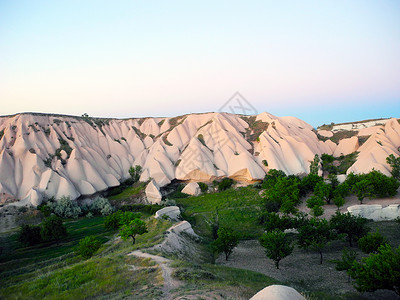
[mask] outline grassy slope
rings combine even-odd
[[[257,238],[262,232],[262,227],[258,225],[258,218],[262,204],[262,199],[259,195],[260,190],[250,187],[242,187],[236,190],[231,189],[218,193],[205,194],[200,196],[181,199],[175,199],[176,203],[184,208],[184,217],[188,219],[192,224],[196,232],[203,236],[211,237],[210,227],[207,222],[213,219],[217,210],[219,215],[219,222],[221,227],[228,226],[239,232],[242,238]]]
[[[51,244],[34,247],[19,248],[15,233],[6,239],[8,253],[3,253],[0,260],[0,277],[2,283],[0,287],[0,298],[27,299],[79,299],[91,297],[100,297],[111,298],[129,295],[147,285],[146,293],[151,298],[160,293],[159,288],[161,278],[158,269],[150,273],[146,270],[135,272],[129,271],[129,264],[141,265],[139,260],[125,255],[135,249],[154,245],[160,242],[166,229],[171,226],[171,222],[151,218],[147,220],[149,233],[138,237],[136,245],[132,246],[131,241],[113,240],[115,233],[105,230],[102,216],[91,219],[83,218],[78,220],[70,221],[66,223],[69,234],[69,238],[58,245]],[[110,242],[103,245],[98,254],[88,260],[83,260],[79,257],[74,256],[73,249],[84,235],[95,235],[104,242],[110,239]]]

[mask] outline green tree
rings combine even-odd
[[[336,166],[333,165],[333,163],[335,159],[332,155],[329,155],[324,153],[324,154],[321,155],[321,165],[323,172],[326,172],[330,174],[337,174],[337,170]]]
[[[324,211],[323,208],[324,202],[320,197],[314,196],[312,196],[308,198],[306,202],[307,203],[307,207],[311,209],[311,213],[314,217],[318,217],[322,215],[323,215]]]
[[[133,181],[133,183],[138,182],[142,173],[142,167],[139,165],[135,165],[137,166],[132,167],[129,169],[129,173]]]
[[[381,289],[393,290],[396,294],[400,296],[400,246],[396,249],[393,250],[389,244],[385,244],[380,246],[377,253],[373,253],[369,256],[364,258],[359,262],[356,261],[348,272],[349,274],[354,280],[353,284],[358,291],[363,292],[372,292]]]
[[[236,232],[229,228],[225,228],[223,227],[218,230],[218,237],[214,242],[213,240],[212,247],[215,253],[222,253],[222,251],[225,255],[225,258],[227,261],[233,250],[238,244],[239,242],[239,236]]]
[[[358,245],[359,247],[363,252],[368,254],[373,252],[377,252],[380,246],[386,244],[387,242],[386,238],[379,233],[379,231],[377,231],[373,233],[370,232],[366,235],[362,237],[358,240]]]
[[[100,248],[101,244],[101,243],[96,237],[92,236],[86,236],[86,237],[80,240],[79,243],[75,249],[76,254],[81,256],[85,259],[92,257],[95,252]]]
[[[320,265],[323,261],[323,250],[330,242],[338,237],[336,233],[332,230],[327,220],[325,219],[318,219],[312,218],[307,225],[302,226],[297,230],[299,231],[298,238],[298,243],[301,248],[309,248],[316,251],[320,254]]]
[[[311,173],[306,176],[302,178],[299,186],[300,190],[300,195],[302,196],[306,196],[308,193],[313,192],[317,183],[323,181],[323,179],[322,177]]]
[[[41,243],[42,242],[41,233],[40,235],[41,230],[40,226],[30,225],[22,225],[19,232],[18,237],[18,241],[25,245],[26,246],[30,246]]]
[[[392,169],[391,173],[394,178],[398,180],[400,180],[400,157],[397,157],[397,158],[392,154],[390,154],[386,159],[387,163],[389,164]]]
[[[234,181],[230,178],[223,178],[221,182],[218,183],[218,191],[223,191],[229,188],[233,185]]]
[[[291,254],[294,248],[291,241],[290,241],[285,233],[279,230],[275,230],[273,231],[267,232],[262,235],[259,240],[261,245],[265,248],[265,251],[268,258],[272,259],[275,263],[276,268],[279,269],[279,262],[284,258]]]
[[[314,195],[324,200],[328,204],[329,204],[333,197],[333,189],[331,185],[322,181],[316,184],[314,191]]]
[[[357,216],[352,215],[348,212],[343,214],[337,211],[330,221],[332,228],[336,230],[340,234],[345,234],[349,243],[350,247],[352,247],[354,241],[356,241],[363,236],[368,233],[368,228],[366,227],[367,219]]]
[[[126,224],[121,227],[119,234],[123,240],[127,240],[130,236],[132,239],[132,244],[135,244],[136,239],[136,235],[141,235],[147,232],[148,232],[147,227],[145,222],[139,219],[135,219],[131,221],[130,220],[129,224]]]
[[[335,269],[338,271],[347,271],[351,269],[353,265],[356,260],[356,251],[352,249],[344,248],[342,252],[342,255],[341,260],[335,260],[331,261],[334,262],[336,264]],[[350,276],[349,274],[348,280],[350,283]]]
[[[353,185],[353,191],[357,197],[360,202],[361,205],[362,203],[364,198],[367,197],[372,197],[372,195],[373,191],[369,181],[365,179],[362,180],[358,182]]]
[[[319,154],[315,154],[313,161],[311,161],[310,166],[310,174],[314,175],[318,175],[320,160],[319,156],[317,155]]]
[[[44,241],[51,241],[55,240],[58,246],[60,240],[63,238],[67,236],[67,232],[66,228],[63,224],[63,222],[61,218],[55,215],[52,215],[48,218],[47,218],[42,222],[41,227],[41,236]]]
[[[345,203],[345,199],[340,195],[336,195],[335,197],[334,195],[333,201],[336,206],[337,206],[337,210],[339,211],[340,207],[342,207]]]

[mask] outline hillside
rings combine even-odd
[[[144,167],[140,181],[153,180],[151,186],[155,191],[175,179],[186,181],[210,181],[223,177],[229,177],[239,181],[250,182],[262,179],[268,169],[281,169],[287,174],[309,173],[309,165],[315,154],[327,153],[338,157],[358,151],[358,156],[347,172],[362,173],[374,169],[389,175],[389,169],[385,159],[390,154],[399,155],[400,139],[400,123],[394,118],[380,124],[373,123],[363,126],[352,126],[351,130],[345,129],[321,128],[317,131],[304,121],[294,117],[277,117],[265,112],[255,116],[246,116],[223,113],[192,114],[170,118],[108,119],[27,113],[0,117],[0,204],[13,203],[19,205],[40,204],[43,198],[68,196],[75,199],[81,196],[88,196],[118,185],[129,177],[129,167],[136,165]]]

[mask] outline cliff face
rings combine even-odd
[[[90,195],[117,185],[129,177],[128,169],[135,164],[143,167],[142,181],[152,178],[157,187],[168,185],[173,179],[193,181],[207,181],[226,176],[242,181],[251,181],[263,178],[268,168],[280,169],[289,174],[309,173],[309,165],[315,154],[325,153],[338,155],[359,151],[358,161],[347,171],[366,172],[374,168],[389,174],[385,158],[390,154],[398,155],[398,148],[400,144],[400,126],[396,119],[391,119],[384,124],[368,128],[368,140],[360,147],[356,137],[341,140],[338,146],[330,140],[321,141],[311,126],[303,121],[293,117],[278,117],[265,113],[255,116],[243,116],[225,113],[208,113],[181,116],[173,118],[148,118],[121,120],[35,114],[20,114],[13,116],[0,117],[0,204],[17,199],[19,205],[31,204],[38,205],[43,197],[52,197],[59,198],[65,195],[74,199],[82,195]],[[320,135],[328,136],[332,134],[329,130],[323,130]],[[363,128],[354,134],[362,134]]]

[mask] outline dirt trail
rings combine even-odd
[[[182,284],[181,282],[172,278],[172,274],[173,270],[170,266],[171,260],[168,259],[160,256],[148,254],[138,250],[137,250],[128,254],[128,255],[132,255],[138,257],[145,258],[149,258],[155,261],[161,268],[164,280],[164,285],[162,290],[163,292],[163,299],[169,300],[173,300],[173,295],[169,292],[173,289],[180,287]]]

